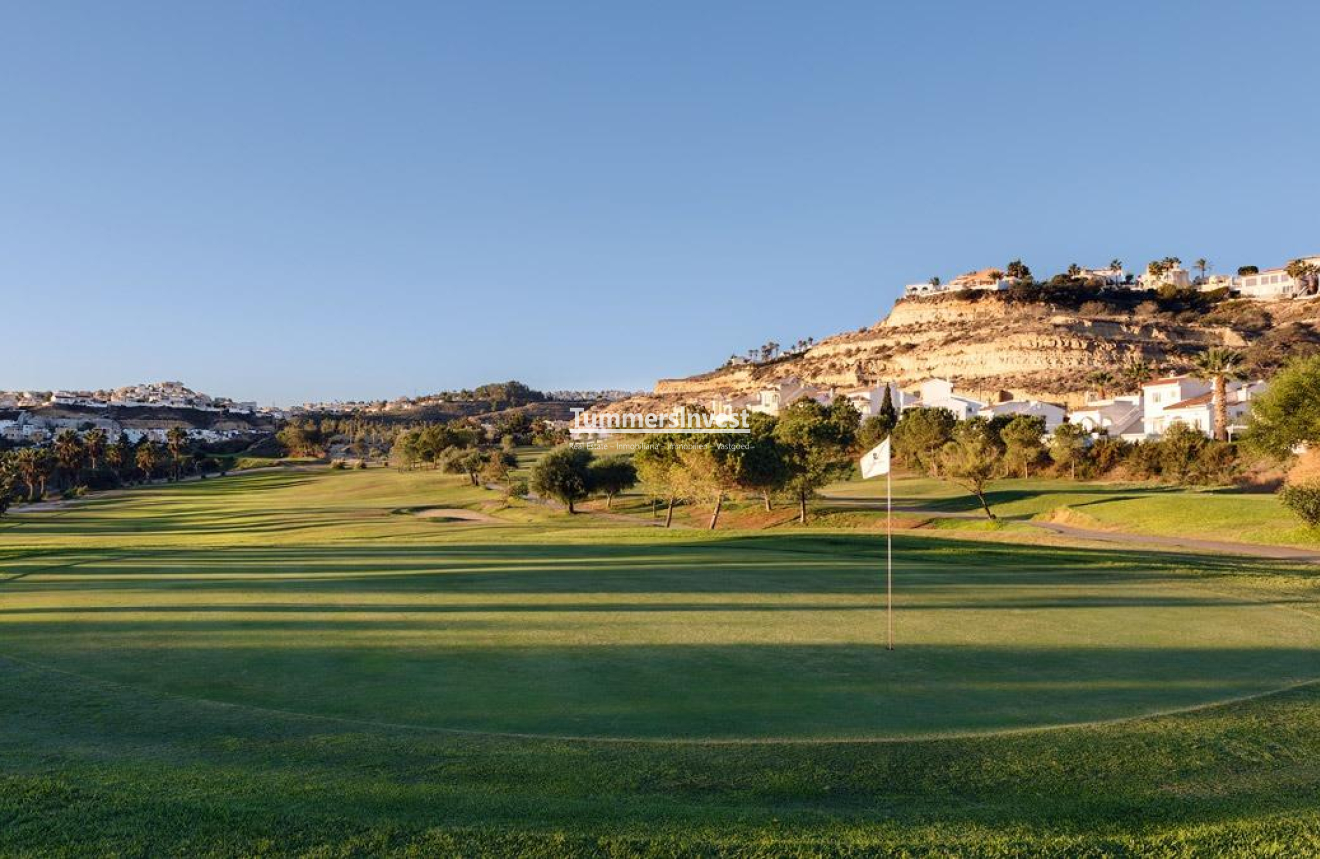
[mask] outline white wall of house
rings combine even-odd
[[[1300,289],[1299,284],[1283,269],[1272,269],[1251,275],[1242,275],[1237,280],[1237,290],[1242,297],[1260,300],[1278,300],[1293,297]]]
[[[852,390],[844,394],[864,418],[879,414],[885,397],[888,390],[897,411],[901,412],[907,405],[916,399],[913,395],[903,391],[896,382],[889,382],[888,387],[883,383],[876,386]]]
[[[1021,414],[1040,417],[1044,419],[1046,431],[1051,432],[1065,421],[1066,413],[1063,407],[1055,404],[1033,400],[1013,400],[990,405],[985,408],[982,413],[997,416]]]
[[[984,403],[955,394],[953,383],[942,379],[930,379],[920,384],[917,399],[904,405],[904,409],[920,407],[935,408],[945,408],[952,412],[957,419],[964,420],[977,415],[986,407]]]
[[[833,398],[833,392],[805,385],[795,378],[791,378],[774,383],[763,388],[757,393],[755,401],[750,403],[747,407],[749,411],[776,415],[801,397],[809,397],[829,406]]]
[[[1212,393],[1206,393],[1165,409],[1164,414],[1166,418],[1165,430],[1174,423],[1182,423],[1207,435],[1213,435],[1215,426],[1214,406]],[[1266,385],[1263,381],[1246,383],[1232,382],[1228,384],[1226,392],[1226,407],[1228,418],[1228,433],[1231,438],[1245,428],[1246,420],[1251,408],[1251,400],[1265,390]]]
[[[1078,276],[1089,279],[1097,279],[1108,286],[1118,286],[1125,283],[1128,274],[1123,268],[1108,268],[1098,269],[1082,268]]]
[[[1155,289],[1162,285],[1169,284],[1181,288],[1189,287],[1191,281],[1189,273],[1179,265],[1172,268],[1160,275],[1156,275],[1148,270],[1138,278],[1141,287],[1147,289]]]
[[[1162,434],[1172,418],[1165,413],[1168,408],[1189,399],[1210,392],[1210,383],[1188,376],[1180,376],[1156,380],[1143,386],[1143,431],[1147,436],[1156,437]]]
[[[1143,395],[1136,394],[1089,402],[1085,407],[1074,410],[1069,414],[1070,422],[1078,425],[1088,432],[1093,433],[1104,432],[1110,435],[1118,436],[1135,430],[1142,431],[1143,405]]]

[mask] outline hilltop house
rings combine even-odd
[[[1241,275],[1236,278],[1235,288],[1242,297],[1260,300],[1277,300],[1309,297],[1307,284],[1300,282],[1289,274],[1286,268],[1272,268],[1253,274]],[[1302,261],[1320,266],[1320,256],[1304,257]]]
[[[993,267],[966,273],[954,278],[946,283],[935,285],[928,282],[906,285],[904,289],[904,297],[916,297],[934,294],[979,290],[999,291],[1006,290],[1016,282],[1015,278],[1008,277],[1000,270]]]
[[[1191,279],[1188,271],[1182,268],[1181,264],[1174,264],[1172,267],[1159,274],[1153,272],[1149,269],[1138,278],[1138,283],[1142,289],[1156,289],[1163,285],[1170,285],[1180,288],[1190,287]]]
[[[984,290],[997,291],[1006,290],[1014,283],[1016,279],[1006,277],[1001,270],[993,268],[987,268],[980,270],[966,273],[951,280],[947,286],[948,291]]]
[[[1232,275],[1220,274],[1213,274],[1207,276],[1201,283],[1199,287],[1200,291],[1205,292],[1210,292],[1221,289],[1228,289],[1233,290],[1238,288],[1238,278]]]
[[[1105,286],[1116,287],[1126,284],[1129,275],[1122,267],[1109,267],[1101,269],[1081,268],[1077,276],[1084,280],[1095,281]]]

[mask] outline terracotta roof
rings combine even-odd
[[[1197,407],[1213,402],[1213,392],[1198,396],[1193,397],[1172,405],[1165,408],[1165,411]]]

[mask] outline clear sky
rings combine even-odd
[[[1312,3],[665,2],[261,3],[30,2],[0,5],[0,290],[4,311],[0,388],[104,387],[170,377],[215,394],[277,402],[415,394],[515,377],[538,387],[648,387],[658,376],[696,373],[772,338],[784,343],[873,324],[906,283],[1023,258],[1039,275],[1119,257],[1132,266],[1166,255],[1210,258],[1220,272],[1320,252],[1319,5]]]

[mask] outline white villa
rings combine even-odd
[[[895,405],[896,411],[900,412],[910,404],[916,400],[915,396],[902,390],[896,382],[890,382],[868,387],[850,390],[842,393],[854,406],[863,418],[879,415],[887,391]]]
[[[1289,274],[1285,268],[1273,268],[1254,274],[1237,276],[1234,287],[1242,297],[1263,300],[1277,300],[1307,297],[1305,284],[1299,282]],[[1302,261],[1320,266],[1320,256],[1304,257]]]
[[[794,377],[774,382],[764,387],[758,392],[756,401],[747,406],[749,411],[775,415],[794,401],[807,394],[808,388]]]
[[[1185,375],[1156,379],[1143,385],[1143,432],[1146,437],[1159,437],[1171,423],[1182,420],[1183,415],[1171,415],[1166,412],[1172,407],[1180,405],[1191,399],[1210,393],[1211,387],[1208,382]]]
[[[1212,385],[1208,382],[1188,376],[1177,376],[1155,380],[1143,386],[1142,419],[1142,434],[1148,438],[1161,436],[1172,424],[1181,423],[1209,435],[1214,431],[1214,411]],[[1228,431],[1230,435],[1242,430],[1252,399],[1265,390],[1267,384],[1262,381],[1249,382],[1228,382],[1227,387],[1227,408],[1230,421]]]
[[[941,379],[930,379],[919,385],[919,394],[915,401],[909,403],[903,408],[945,408],[952,412],[959,421],[977,416],[985,407],[985,403],[955,394],[953,382]]]
[[[1181,264],[1176,264],[1161,274],[1157,274],[1149,270],[1139,276],[1138,283],[1142,289],[1155,289],[1166,284],[1181,288],[1190,287],[1191,279],[1188,271],[1182,268]]]
[[[1017,279],[1007,277],[1001,270],[994,268],[988,268],[961,275],[947,282],[937,285],[929,283],[910,284],[905,286],[904,297],[914,297],[935,294],[976,290],[1005,291],[1015,283]]]
[[[989,405],[983,409],[981,413],[989,417],[1008,415],[1024,415],[1041,417],[1044,421],[1046,433],[1051,432],[1066,420],[1066,413],[1064,408],[1057,404],[1033,400],[1009,400]]]
[[[711,399],[707,404],[712,415],[735,415],[745,409],[751,411],[760,411],[753,407],[760,403],[759,395],[741,395],[732,397],[726,396],[718,396]]]
[[[1213,393],[1207,392],[1164,408],[1164,415],[1167,419],[1165,428],[1175,423],[1182,423],[1209,435],[1214,435],[1214,414]],[[1226,395],[1228,419],[1227,433],[1230,438],[1245,429],[1245,419],[1250,409],[1250,401],[1267,387],[1263,381],[1240,383],[1228,383]]]
[[[1070,422],[1077,424],[1090,433],[1103,433],[1116,437],[1133,440],[1144,438],[1144,414],[1142,393],[1089,401],[1083,408],[1072,411],[1070,415]]]
[[[1103,285],[1113,287],[1124,286],[1127,282],[1128,272],[1120,267],[1108,267],[1101,269],[1082,268],[1078,274],[1082,279],[1100,281]]]

